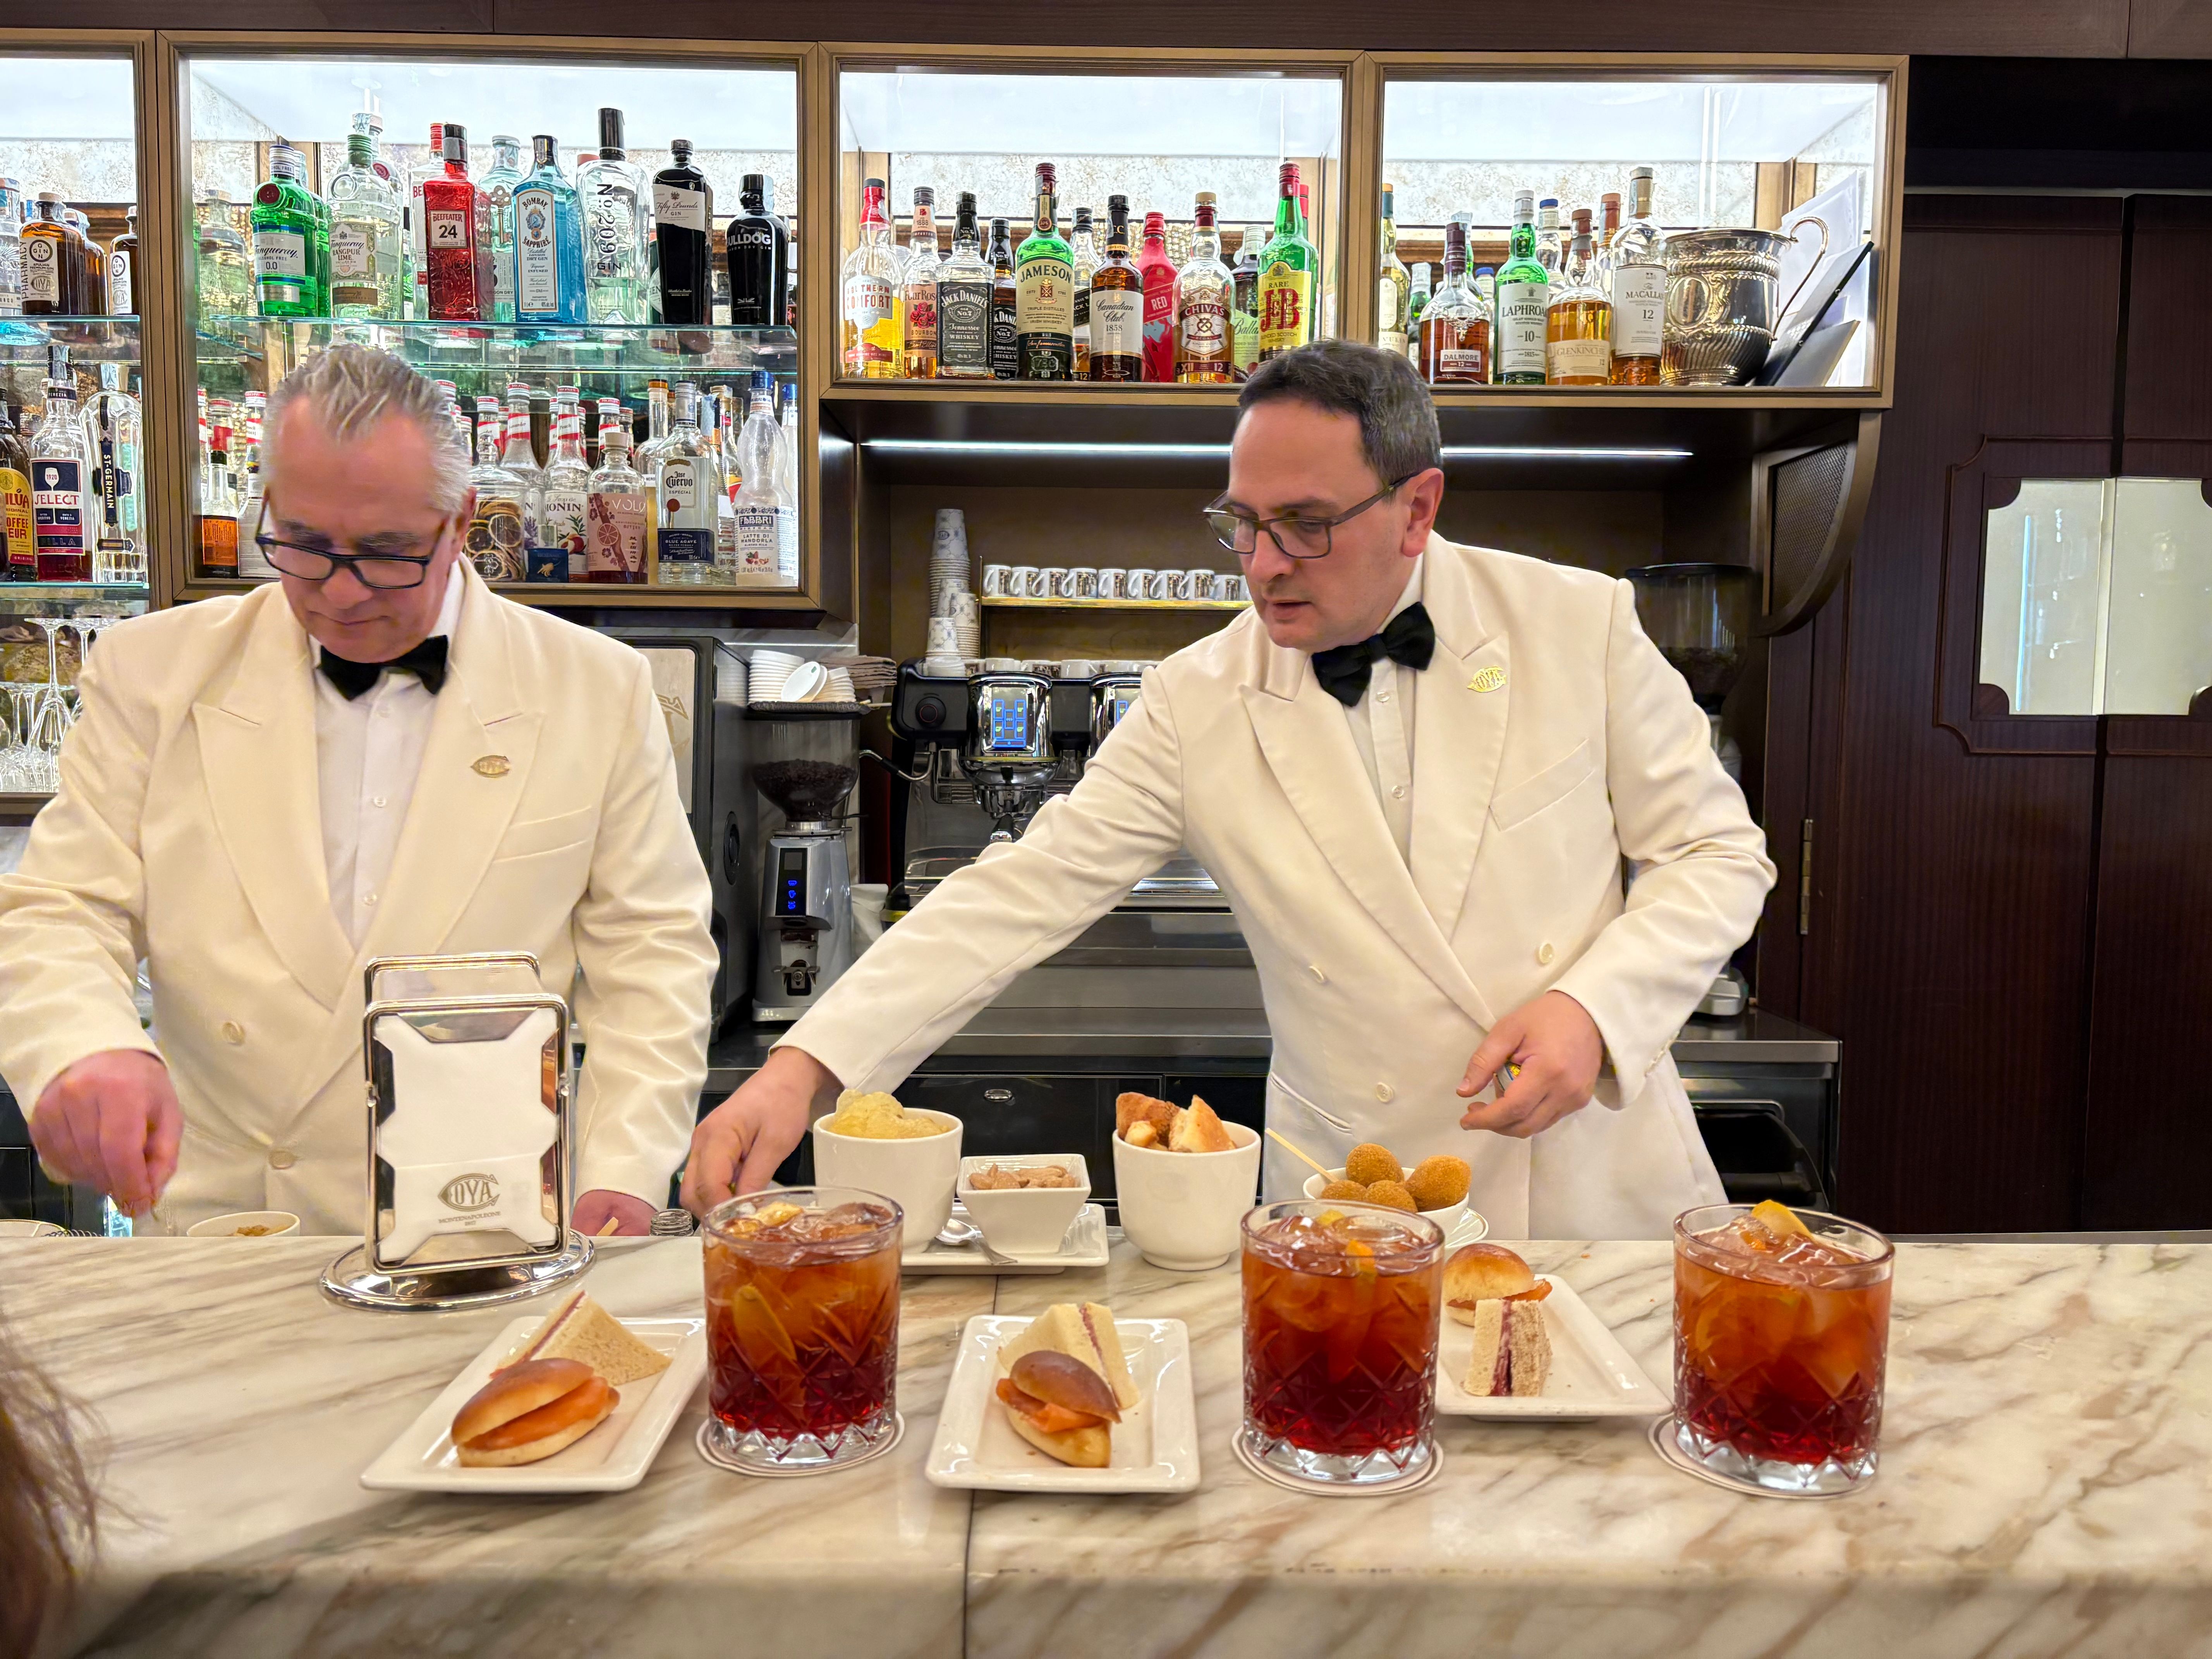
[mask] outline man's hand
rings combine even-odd
[[[653,1206],[629,1194],[606,1189],[593,1189],[580,1194],[572,1213],[570,1225],[574,1231],[592,1237],[608,1236],[607,1224],[611,1218],[617,1223],[611,1230],[612,1235],[631,1237],[648,1235],[655,1211]]]
[[[89,1186],[110,1196],[125,1212],[135,1218],[150,1211],[177,1170],[182,1116],[165,1064],[155,1054],[132,1048],[94,1053],[65,1068],[43,1091],[30,1119],[31,1134],[40,1161],[50,1172],[71,1183]]]
[[[839,1079],[811,1055],[785,1046],[773,1050],[759,1071],[696,1126],[680,1194],[685,1207],[701,1217],[733,1194],[759,1190],[806,1133],[817,1100],[838,1091]]]
[[[1473,1097],[1510,1060],[1520,1073],[1495,1102],[1471,1107],[1460,1120],[1464,1129],[1490,1131],[1515,1138],[1530,1138],[1589,1103],[1603,1057],[1603,1038],[1587,1011],[1570,995],[1553,989],[1501,1018],[1472,1057],[1457,1092],[1462,1098]]]

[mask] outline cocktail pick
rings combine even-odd
[[[1270,1127],[1266,1132],[1268,1136],[1318,1173],[1328,1178],[1331,1172],[1304,1152]]]

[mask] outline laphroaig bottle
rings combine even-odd
[[[730,222],[725,238],[730,284],[731,322],[734,326],[760,328],[785,326],[785,295],[788,282],[788,226],[775,213],[772,180],[762,173],[748,173],[742,177],[739,215]]]
[[[559,170],[556,139],[549,134],[533,137],[533,172],[512,191],[514,286],[511,313],[516,321],[530,323],[582,324],[586,316],[583,217],[577,192]]]
[[[9,413],[5,400],[0,398],[0,580],[23,581],[36,580],[36,545],[29,453]]]
[[[672,162],[655,174],[653,189],[661,320],[673,325],[700,326],[711,323],[713,198],[711,183],[692,162],[692,145],[687,138],[672,140]]]
[[[55,377],[46,381],[45,410],[30,444],[36,580],[42,582],[87,581],[91,578],[91,555],[86,532],[87,451],[72,382]]]
[[[540,518],[539,544],[559,552],[557,576],[547,568],[544,579],[580,582],[587,580],[589,503],[593,476],[583,456],[581,411],[575,388],[563,388],[556,394],[553,407],[552,445],[545,471]]]
[[[585,582],[612,585],[639,585],[646,581],[650,493],[650,483],[630,465],[630,429],[627,413],[617,401],[609,398],[599,402],[600,465],[590,477],[586,509]]]
[[[1234,379],[1230,335],[1230,311],[1233,286],[1231,271],[1220,260],[1214,195],[1199,191],[1194,206],[1194,229],[1191,252],[1178,276],[1175,337],[1176,380],[1186,383],[1229,383]]]
[[[1152,210],[1144,218],[1142,245],[1135,261],[1143,282],[1144,329],[1143,378],[1149,381],[1171,381],[1175,377],[1175,322],[1178,283],[1176,269],[1166,252],[1164,215]]]
[[[1299,169],[1295,162],[1284,162],[1280,167],[1279,199],[1273,233],[1261,256],[1259,354],[1261,362],[1310,342],[1315,337],[1314,301],[1319,264],[1317,250],[1305,234],[1299,203]]]
[[[1550,283],[1543,266],[1537,262],[1533,191],[1517,192],[1508,263],[1497,272],[1498,313],[1494,343],[1497,384],[1539,385],[1544,384]]]
[[[750,406],[737,441],[743,478],[734,502],[737,521],[737,557],[732,582],[738,587],[790,589],[799,586],[797,505],[784,495],[778,462],[781,440],[774,412],[774,381],[769,370],[755,370],[750,378]]]
[[[1036,167],[1036,216],[1031,234],[1023,240],[1016,254],[1017,309],[1017,349],[1022,378],[1032,380],[1066,380],[1073,378],[1074,344],[1073,252],[1056,226],[1056,169],[1048,161]]]
[[[251,212],[252,240],[259,315],[278,318],[317,318],[329,315],[328,296],[318,282],[316,248],[319,203],[307,186],[304,156],[291,146],[279,143],[270,149],[270,178],[258,187]]]
[[[675,426],[655,458],[653,500],[656,515],[654,535],[659,584],[665,586],[702,586],[723,585],[714,563],[718,474],[713,447],[698,427],[698,388],[688,381],[676,386]]]
[[[865,182],[859,245],[847,258],[842,271],[842,359],[844,373],[851,378],[896,379],[900,372],[903,340],[896,255],[890,246],[883,179],[871,178]]]
[[[963,191],[957,198],[953,248],[938,274],[936,304],[938,341],[937,378],[963,380],[991,379],[991,348],[992,270],[981,256],[974,192]]]

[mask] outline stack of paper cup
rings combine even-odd
[[[717,702],[743,703],[747,701],[748,673],[745,660],[727,647],[718,647],[714,653],[715,682],[715,697]]]
[[[927,647],[922,671],[930,676],[942,678],[957,678],[962,675],[964,653],[960,647],[957,622],[952,617],[932,617],[928,623]]]
[[[956,624],[951,653],[969,658],[980,653],[981,611],[975,592],[963,515],[959,508],[938,509],[933,532],[929,576],[932,619],[949,619]],[[939,655],[933,644],[931,655]]]
[[[784,701],[786,684],[801,666],[803,659],[793,653],[762,649],[755,651],[749,664],[749,690],[751,702],[771,702]]]

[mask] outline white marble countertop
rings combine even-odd
[[[1081,1655],[1700,1656],[2212,1656],[2212,1246],[2061,1243],[1899,1246],[1882,1473],[1860,1494],[1819,1504],[1762,1500],[1716,1490],[1662,1465],[1637,1424],[1503,1426],[1440,1419],[1446,1468],[1429,1488],[1394,1499],[1310,1499],[1249,1477],[1230,1455],[1241,1388],[1236,1273],[1164,1274],[1120,1244],[1105,1270],[1038,1279],[908,1278],[902,1320],[901,1404],[909,1431],[890,1458],[824,1480],[763,1483],[708,1468],[690,1446],[702,1394],[636,1492],[595,1498],[483,1500],[362,1492],[358,1473],[517,1310],[461,1316],[376,1316],[335,1308],[313,1288],[331,1240],[0,1243],[0,1311],[67,1387],[94,1407],[108,1436],[106,1551],[74,1647],[95,1654],[520,1655]],[[939,1492],[921,1475],[957,1331],[994,1302],[1006,1314],[1080,1295],[1190,1325],[1204,1471],[1199,1491],[1176,1498],[1019,1498]],[[1529,1245],[1532,1265],[1569,1279],[1663,1389],[1668,1383],[1669,1261],[1663,1244]],[[698,1304],[696,1245],[683,1241],[607,1253],[588,1282],[619,1313],[676,1312]]]

